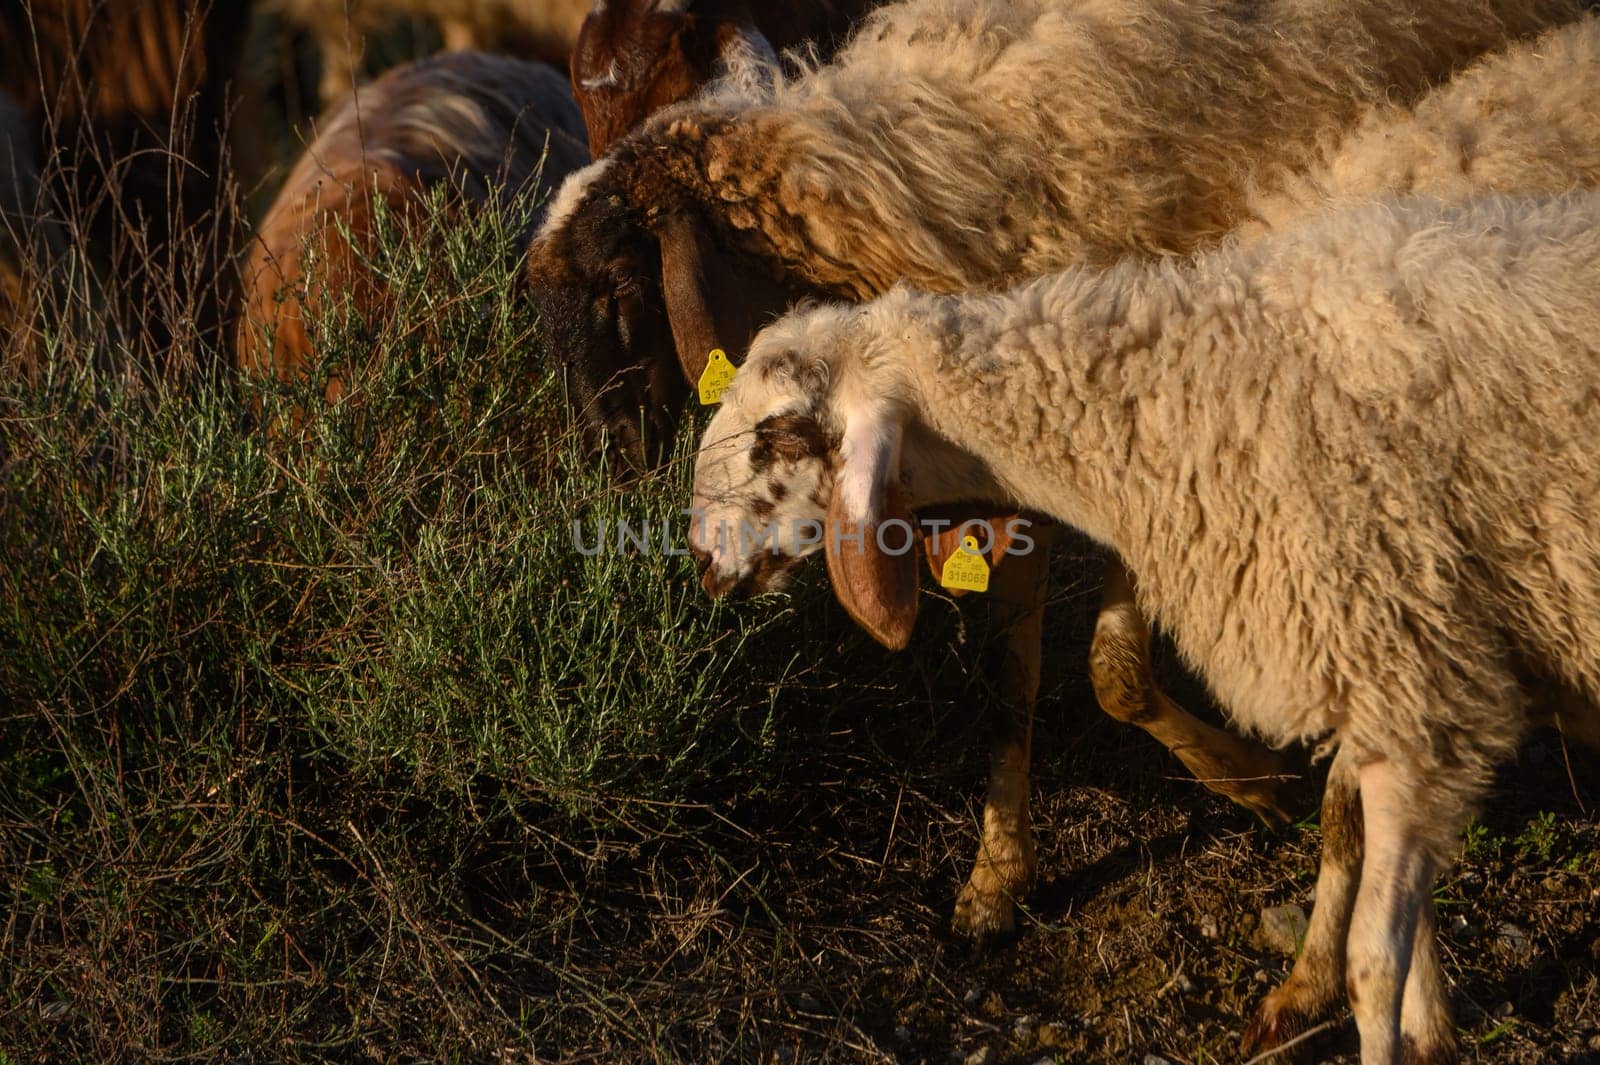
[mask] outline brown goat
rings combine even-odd
[[[881,0],[798,0],[789,4],[752,3],[747,0],[598,0],[585,20],[570,62],[573,86],[588,129],[590,152],[596,157],[651,114],[692,94],[718,74],[720,65],[736,50],[776,57],[776,52],[810,43],[822,60],[829,57],[861,14]]]
[[[493,195],[544,194],[589,159],[582,143],[582,122],[563,75],[545,64],[460,51],[396,67],[334,109],[296,165],[262,223],[251,250],[245,276],[245,306],[237,336],[236,357],[243,371],[287,379],[312,371],[317,362],[315,339],[307,327],[307,314],[338,293],[369,312],[385,299],[381,284],[364,266],[375,239],[375,211],[380,200],[398,222],[415,216],[432,188],[447,187],[462,207],[481,205]],[[325,385],[329,400],[340,398],[346,383],[333,377]]]
[[[489,49],[564,67],[593,0],[271,0],[271,7],[312,32],[319,50],[322,66],[320,92],[325,107],[350,91],[356,82],[366,37],[392,17],[406,15],[431,19],[439,26],[446,50]]]
[[[0,5],[0,87],[20,108],[35,157],[43,163],[44,194],[64,222],[78,230],[96,259],[108,269],[108,287],[130,336],[143,336],[155,353],[193,328],[199,340],[216,342],[231,299],[223,266],[233,247],[233,213],[224,185],[230,86],[251,8],[246,0],[23,0]]]

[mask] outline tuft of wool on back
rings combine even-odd
[[[1379,105],[1306,171],[1280,174],[1273,192],[1256,191],[1249,202],[1252,219],[1236,232],[1246,238],[1296,224],[1309,212],[1340,201],[1398,193],[1422,194],[1456,202],[1487,193],[1555,194],[1600,184],[1600,16],[1591,16],[1484,58],[1407,109],[1393,104]]]
[[[663,112],[619,148],[619,163],[654,172],[637,186],[668,182],[706,206],[734,243],[775,259],[821,290],[864,299],[901,280],[938,291],[995,286],[1075,262],[1103,262],[1128,253],[1185,252],[1218,239],[1243,217],[1251,178],[1310,162],[1317,148],[1380,99],[1405,103],[1490,47],[1577,16],[1578,4],[1564,0],[1432,0],[1425,4],[1284,0],[1215,4],[1199,19],[1194,0],[912,0],[872,12],[833,63],[758,92],[713,90],[696,102]]]

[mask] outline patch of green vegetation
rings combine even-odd
[[[788,593],[743,603],[709,603],[682,554],[615,546],[621,522],[681,547],[694,425],[685,425],[672,466],[656,476],[625,478],[588,453],[540,345],[537,312],[520,293],[518,249],[528,216],[510,210],[461,220],[436,203],[431,220],[402,235],[388,227],[371,264],[392,298],[375,313],[332,302],[310,324],[324,359],[309,379],[284,384],[142,366],[98,331],[58,335],[37,379],[0,381],[0,905],[1,1039],[56,1061],[148,1056],[342,1058],[379,1046],[427,1059],[481,1059],[484,1047],[661,1046],[663,1057],[702,1061],[704,1031],[668,1017],[645,1025],[624,1005],[639,979],[596,956],[606,883],[660,840],[692,841],[737,802],[763,795],[845,715],[896,720],[986,698],[985,674],[957,614],[930,604],[922,629],[941,654],[890,658],[849,625],[814,572]],[[330,408],[322,391],[336,369],[349,396]],[[201,350],[173,365],[214,365],[222,356]],[[777,922],[763,901],[749,919]]]
[[[1474,861],[1486,860],[1497,855],[1501,846],[1505,842],[1504,837],[1498,836],[1491,832],[1488,827],[1475,820],[1467,826],[1464,836],[1464,854],[1467,859]]]
[[[1541,861],[1549,862],[1557,843],[1558,826],[1556,814],[1549,812],[1540,812],[1513,841],[1526,853],[1537,856]]]
[[[1519,1026],[1520,1022],[1514,1017],[1507,1017],[1497,1022],[1487,1031],[1479,1035],[1474,1036],[1470,1033],[1463,1033],[1480,1047],[1489,1046],[1514,1032]]]

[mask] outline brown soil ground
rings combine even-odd
[[[571,907],[571,935],[560,947],[568,976],[587,973],[598,998],[586,1003],[557,991],[571,1020],[542,1052],[561,1060],[876,1061],[943,1063],[1136,1062],[1239,1062],[1238,1036],[1257,1001],[1288,972],[1292,959],[1257,942],[1260,911],[1290,902],[1309,910],[1319,848],[1314,799],[1324,770],[1307,768],[1300,824],[1274,831],[1197,785],[1152,740],[1099,714],[1071,655],[1052,655],[1050,692],[1038,712],[1034,790],[1041,876],[1014,943],[980,950],[949,935],[948,919],[974,849],[982,796],[983,730],[970,711],[919,698],[896,721],[865,720],[833,734],[769,793],[720,808],[688,811],[687,836],[639,844],[628,860],[600,862],[601,876],[551,888],[545,904]],[[1438,887],[1443,952],[1466,1059],[1489,1062],[1600,1062],[1600,835],[1590,814],[1600,802],[1600,763],[1543,732],[1503,774],[1457,867]],[[1301,1060],[1356,1061],[1354,1024],[1343,1010],[1329,1029],[1301,1048]],[[1176,675],[1172,684],[1191,707],[1205,706],[1204,696]],[[1088,596],[1065,602],[1087,632]],[[611,1002],[600,1028],[591,1025],[599,997]]]

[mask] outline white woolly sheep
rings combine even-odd
[[[316,364],[315,341],[306,328],[306,308],[323,303],[331,292],[371,311],[386,297],[380,283],[365,266],[374,241],[375,205],[380,199],[397,220],[415,217],[432,188],[447,187],[460,205],[481,205],[491,196],[544,195],[587,159],[580,116],[563,75],[545,64],[460,51],[394,68],[336,109],[296,165],[260,226],[245,272],[246,297],[236,342],[236,360],[245,371],[288,378],[310,371]],[[343,381],[331,377],[325,388],[330,401],[342,393]]]
[[[1592,105],[1600,96],[1600,18],[1590,17],[1488,57],[1424,98],[1410,111],[1388,106],[1377,108],[1315,168],[1287,178],[1281,191],[1256,198],[1251,207],[1258,220],[1239,228],[1241,239],[1293,224],[1314,210],[1384,192],[1413,193],[1457,201],[1488,193],[1547,194],[1600,187],[1600,110]],[[1317,909],[1291,974],[1262,1004],[1243,1036],[1246,1055],[1283,1043],[1314,1025],[1339,999],[1345,984],[1345,947],[1362,857],[1360,805],[1353,776],[1341,765],[1329,776],[1322,803],[1323,856],[1316,887]],[[1444,987],[1433,938],[1427,933],[1419,935],[1412,961],[1415,980]]]
[[[641,411],[655,440],[670,439],[679,405],[715,347],[738,357],[757,325],[802,295],[866,300],[904,279],[937,291],[984,290],[1080,262],[1105,262],[1130,253],[1187,252],[1214,242],[1244,219],[1250,185],[1313,160],[1317,147],[1385,98],[1407,102],[1489,47],[1576,17],[1577,3],[1519,0],[1419,2],[1295,0],[1216,6],[1173,0],[915,0],[874,10],[831,64],[791,81],[742,78],[655,117],[563,187],[528,266],[550,344],[581,406],[618,441],[639,449]],[[1111,568],[1089,666],[1104,709],[1151,732],[1209,786],[1269,816],[1279,809],[1278,763],[1263,750],[1195,719],[1157,690],[1149,667],[1148,634],[1124,574]],[[998,734],[980,860],[957,905],[956,926],[972,932],[1004,931],[1012,926],[1011,901],[1034,875],[1026,804],[1027,714],[1036,685],[1038,612],[1024,608],[1009,650],[1022,673],[1021,727]],[[1038,604],[1045,560],[1043,551],[1004,562],[1028,571],[1016,580]]]
[[[1591,732],[1600,698],[1600,537],[1592,518],[1600,484],[1600,194],[1555,201],[1383,202],[1325,216],[1299,230],[1177,263],[1069,270],[994,296],[933,296],[903,288],[862,307],[831,305],[795,312],[761,333],[708,430],[696,465],[693,545],[716,589],[771,571],[753,538],[725,531],[770,528],[757,514],[798,498],[827,501],[826,550],[837,596],[871,632],[895,631],[915,618],[916,562],[884,551],[884,528],[924,502],[974,498],[1037,508],[1116,550],[1139,578],[1139,603],[1169,631],[1239,724],[1276,744],[1323,740],[1339,745],[1334,772],[1358,785],[1366,839],[1347,945],[1349,991],[1368,1065],[1406,1061],[1451,1061],[1456,1049],[1437,972],[1412,966],[1413,937],[1431,937],[1430,891],[1495,766],[1511,756],[1530,725],[1527,675],[1546,676],[1582,696]]]
[[[270,0],[268,6],[309,30],[316,41],[321,61],[321,97],[326,106],[349,92],[356,83],[366,37],[397,16],[431,18],[440,28],[445,48],[452,51],[491,49],[506,51],[564,68],[583,22],[595,0]]]

